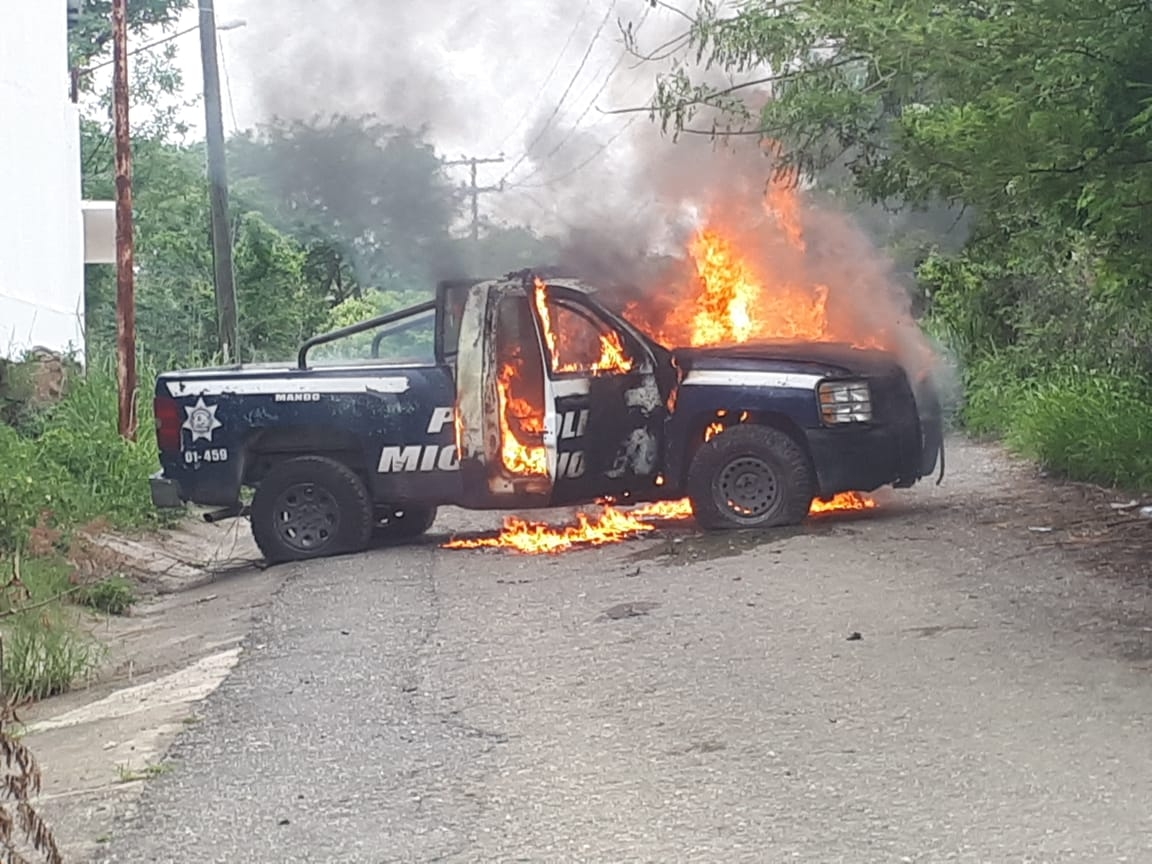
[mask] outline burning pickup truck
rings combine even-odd
[[[162,470],[151,478],[153,502],[162,509],[192,503],[219,508],[209,519],[249,514],[255,540],[268,561],[300,560],[364,549],[376,532],[396,539],[428,531],[441,504],[491,510],[556,507],[610,499],[623,504],[689,499],[695,520],[706,529],[760,528],[800,523],[815,499],[886,486],[907,487],[933,472],[943,449],[939,400],[927,375],[911,378],[890,352],[827,342],[746,342],[720,347],[669,348],[606,305],[584,281],[523,272],[492,280],[442,282],[429,302],[309,339],[301,346],[295,366],[242,366],[164,373],[156,381],[155,415]],[[343,345],[358,359],[316,360]],[[254,489],[250,505],[241,505],[243,488]]]

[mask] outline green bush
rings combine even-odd
[[[76,379],[63,400],[42,413],[38,420],[39,433],[33,438],[0,423],[0,549],[10,549],[23,542],[29,530],[46,516],[46,524],[67,530],[99,518],[125,528],[156,524],[163,517],[153,509],[146,479],[158,466],[150,397],[138,399],[139,434],[137,443],[124,440],[117,433],[117,385],[109,364],[94,364],[83,377]],[[141,390],[148,394],[152,377],[141,372]]]
[[[158,457],[153,428],[151,398],[138,398],[137,410],[139,434],[136,442],[125,441],[118,435],[117,388],[115,377],[107,365],[97,365],[81,380],[75,383],[67,397],[49,413],[44,430],[37,443],[41,464],[63,468],[71,479],[71,511],[66,515],[78,522],[104,516],[117,525],[127,527],[153,523],[156,517],[149,494],[147,477],[158,468]],[[140,374],[140,390],[149,394],[153,376]]]
[[[11,427],[0,424],[0,549],[11,549],[20,543],[45,511],[57,514],[71,510],[73,505],[70,500],[71,480],[63,466],[42,461],[35,441],[21,436]]]
[[[110,615],[125,615],[135,602],[135,593],[129,581],[122,576],[114,576],[85,587],[76,594],[78,602]]]
[[[42,699],[68,690],[75,681],[94,670],[102,658],[103,648],[69,621],[64,607],[56,605],[11,614],[4,622],[3,679],[6,697],[19,701]]]
[[[1147,383],[1109,373],[1060,371],[1031,387],[1017,417],[1009,424],[1006,440],[1011,447],[1035,458],[1048,468],[1073,479],[1152,490],[1152,388]]]
[[[1046,369],[1028,369],[1019,358],[1007,353],[987,356],[973,364],[966,375],[967,399],[963,415],[966,428],[975,434],[1002,436],[1012,450],[1036,460],[1047,469],[1069,479],[1152,490],[1152,384],[1140,377],[1115,372],[1086,369],[1069,365]]]

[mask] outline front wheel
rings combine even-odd
[[[261,481],[254,495],[251,508],[252,531],[255,541],[269,563],[311,559],[364,550],[370,541],[373,522],[373,507],[367,487],[357,474],[341,462],[323,456],[301,456],[279,463]]]
[[[812,498],[813,482],[808,460],[800,446],[784,432],[770,427],[751,425],[738,425],[725,430],[702,445],[696,453],[689,470],[688,490],[697,522],[706,529],[733,529],[770,527],[799,524],[807,516]]]

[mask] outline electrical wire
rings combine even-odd
[[[585,168],[625,133],[638,119],[640,115],[634,115],[628,122],[587,157],[575,166],[559,175],[538,183],[522,183],[511,184],[506,188],[519,190],[528,189],[539,189],[548,188],[578,173]]]
[[[239,127],[236,117],[231,88],[229,72],[222,41],[217,33],[217,47],[224,76],[225,90],[229,108],[229,112],[233,123],[233,132],[239,132]]]
[[[544,124],[532,141],[526,146],[522,155],[515,161],[513,165],[500,179],[501,185],[521,165],[535,146],[547,132],[552,123],[555,119],[584,67],[593,49],[616,6],[617,0],[613,0],[593,36],[578,66],[564,91],[553,110]]]
[[[525,107],[524,111],[501,141],[497,149],[502,150],[504,146],[515,133],[528,116],[532,107],[538,100],[554,76],[564,55],[567,51],[580,27],[585,15],[592,4],[592,0],[586,0],[585,6],[573,26],[563,46],[556,55],[552,66],[547,75],[535,94]]]
[[[568,132],[549,152],[539,159],[533,160],[536,164],[532,171],[522,177],[513,185],[518,186],[540,173],[545,163],[559,152],[579,130],[581,123],[594,106],[597,100],[603,93],[628,55],[629,49],[626,45],[598,89]],[[642,28],[652,7],[647,7],[634,31],[635,34]],[[616,140],[623,130],[610,140]],[[631,121],[626,125],[631,126]],[[602,152],[602,148],[597,153]]]

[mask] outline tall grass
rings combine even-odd
[[[1011,449],[1036,460],[1051,471],[1068,478],[1141,490],[1152,490],[1152,381],[1127,373],[1079,367],[1069,362],[1036,367],[1009,353],[982,356],[966,373],[967,399],[963,415],[966,427],[975,434],[1001,436]]]
[[[147,479],[159,466],[154,434],[150,384],[153,378],[146,370],[141,370],[137,410],[140,431],[136,443],[124,440],[117,433],[117,386],[110,362],[94,363],[84,376],[73,379],[63,400],[39,416],[36,435],[21,434],[11,427],[0,425],[0,549],[16,547],[39,521],[67,530],[100,517],[121,528],[156,525],[161,518],[152,507]]]
[[[0,423],[0,635],[3,639],[3,680],[7,699],[39,699],[64,691],[98,665],[104,649],[78,626],[79,602],[110,613],[125,613],[132,600],[130,585],[107,577],[92,584],[74,584],[74,574],[63,553],[74,546],[69,542],[76,529],[99,519],[121,529],[159,524],[161,517],[152,507],[147,480],[159,464],[153,429],[150,370],[140,370],[141,391],[137,400],[139,434],[136,443],[121,439],[117,430],[118,398],[113,364],[102,360],[69,380],[63,400],[51,407],[22,417],[20,429]]]

